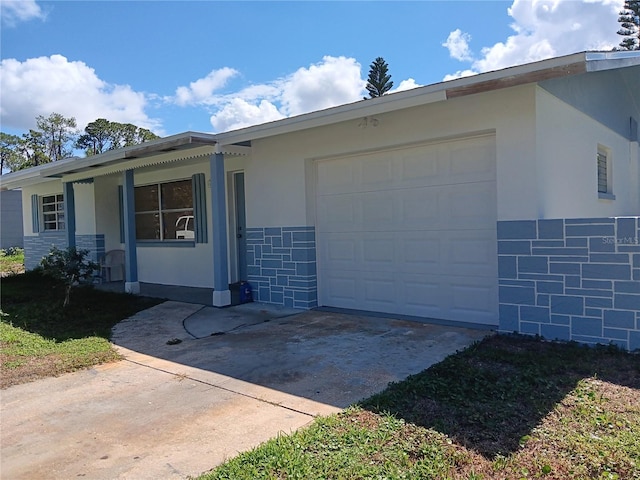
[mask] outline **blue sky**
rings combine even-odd
[[[99,117],[146,127],[163,136],[187,131],[220,132],[356,101],[366,95],[365,85],[370,62],[377,56],[385,57],[396,89],[404,89],[579,51],[611,48],[619,43],[617,15],[623,0],[410,1],[328,1],[251,2],[247,1],[71,1],[1,0],[0,126],[3,132],[20,134],[35,126],[35,117],[55,112],[76,118],[80,129]]]

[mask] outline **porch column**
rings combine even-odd
[[[75,204],[73,184],[72,182],[65,182],[63,185],[64,211],[66,234],[67,248],[76,248],[76,242],[75,235],[76,231],[75,216]]]
[[[214,279],[213,306],[221,307],[231,305],[231,293],[229,289],[228,251],[226,207],[225,177],[224,162],[224,153],[216,152],[210,159],[212,228],[213,230],[212,242],[213,250],[213,271]]]
[[[123,203],[124,225],[125,263],[125,290],[127,293],[138,294],[140,291],[140,285],[138,280],[137,263],[136,236],[135,212],[134,177],[133,170],[126,170],[123,175]]]

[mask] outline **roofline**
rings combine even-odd
[[[103,153],[86,157],[71,157],[54,162],[0,176],[0,191],[38,183],[44,180],[63,176],[63,175],[126,161],[133,159],[169,152],[175,150],[181,150],[198,147],[205,145],[217,145],[216,135],[189,131],[182,133]]]
[[[417,106],[461,96],[542,81],[547,79],[574,75],[588,72],[640,65],[640,53],[633,51],[593,52],[585,51],[465,77],[389,94],[380,97],[360,101],[232,131],[216,134],[216,138],[223,144],[248,141],[275,135],[282,134],[383,113],[413,106]]]
[[[45,178],[58,177],[66,174],[141,157],[155,155],[173,150],[187,149],[207,145],[217,146],[245,145],[253,140],[294,132],[402,109],[443,101],[458,97],[538,82],[552,78],[565,77],[584,73],[636,66],[640,66],[640,52],[629,51],[596,52],[590,51],[562,56],[442,82],[330,108],[227,132],[213,134],[190,131],[85,158],[72,158],[0,176],[0,189],[5,190],[40,182]]]

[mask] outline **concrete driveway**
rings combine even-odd
[[[440,326],[389,319],[312,311],[300,313],[253,303],[223,310],[180,302],[165,302],[116,325],[112,339],[126,360],[83,371],[13,387],[2,391],[2,416],[0,477],[14,480],[39,478],[144,479],[182,479],[199,474],[281,433],[289,433],[310,423],[315,416],[330,414],[383,389],[390,381],[397,381],[422,370],[486,335],[487,331]]]

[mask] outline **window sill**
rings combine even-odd
[[[616,198],[614,194],[608,193],[603,193],[599,192],[598,194],[598,198],[600,199],[607,200],[615,200]]]
[[[137,247],[158,247],[181,248],[195,248],[195,241],[155,241],[151,240],[149,241],[137,241],[136,244]]]

